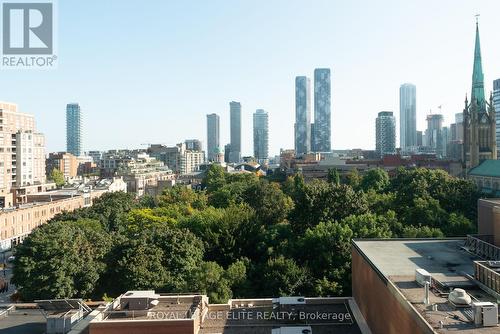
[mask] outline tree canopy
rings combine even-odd
[[[471,182],[452,177],[442,171],[423,169],[399,169],[392,178],[382,169],[373,169],[361,174],[355,169],[341,178],[337,170],[329,170],[327,180],[306,182],[300,173],[292,177],[264,178],[251,173],[228,174],[220,166],[212,165],[207,171],[201,191],[179,186],[166,190],[156,198],[149,197],[138,200],[128,193],[106,193],[90,207],[59,214],[46,224],[36,228],[15,251],[16,255],[13,280],[24,300],[47,298],[99,298],[118,295],[131,289],[154,289],[160,292],[199,291],[205,293],[215,302],[223,302],[232,297],[244,298],[257,296],[304,295],[310,296],[350,295],[351,243],[352,238],[433,237],[462,236],[475,231],[476,203],[481,193]]]

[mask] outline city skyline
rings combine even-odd
[[[116,2],[99,3],[99,11],[95,14],[88,5],[59,3],[60,61],[58,69],[51,71],[4,71],[4,79],[0,86],[3,93],[1,100],[17,103],[21,112],[34,114],[39,120],[40,131],[47,134],[47,151],[64,151],[64,106],[71,101],[79,101],[85,111],[88,122],[83,134],[86,150],[102,150],[114,148],[138,148],[145,142],[174,144],[185,138],[206,138],[206,124],[202,121],[207,113],[218,113],[221,117],[221,146],[229,142],[227,102],[235,99],[245,106],[242,116],[242,156],[252,155],[252,110],[259,108],[271,111],[269,130],[274,135],[270,143],[270,156],[277,154],[280,148],[293,148],[294,98],[293,78],[303,73],[309,76],[312,68],[329,67],[334,74],[332,108],[332,149],[355,147],[374,149],[372,121],[378,110],[399,110],[398,87],[405,82],[411,82],[419,88],[417,99],[417,130],[424,130],[427,113],[441,104],[446,124],[452,123],[454,114],[461,111],[463,98],[470,88],[474,14],[482,13],[480,20],[486,91],[492,91],[492,81],[500,77],[500,66],[495,60],[500,58],[500,47],[495,41],[494,13],[500,5],[490,1],[468,2],[413,3],[405,4],[394,2],[387,6],[365,2],[364,6],[342,5],[338,2],[316,2],[309,9],[297,2],[273,2],[260,12],[258,4],[243,4],[235,8],[216,4],[213,8],[222,9],[218,16],[209,18],[205,13],[209,6],[202,4],[166,4],[150,1],[151,6],[135,7],[129,4],[119,4],[119,15],[109,16],[110,12],[117,9]],[[107,44],[110,38],[121,37],[124,32],[123,39],[144,46],[145,51],[131,58],[125,44],[112,49]],[[258,18],[265,22],[280,10],[287,11],[280,20],[281,29],[267,23],[250,29],[243,23]],[[138,126],[133,116],[140,102],[143,117],[156,120],[147,128]],[[302,45],[293,58],[282,59],[294,46],[285,44],[294,35]],[[133,14],[142,19],[151,15],[159,20],[144,21],[144,26],[126,26]],[[314,20],[322,22],[320,26],[294,27],[297,16],[303,16],[307,22]],[[269,54],[250,52],[249,46],[256,40],[262,41],[263,48],[274,51]],[[173,33],[166,21],[158,18],[174,16],[174,25],[183,20],[188,23]],[[88,21],[92,14],[95,27],[77,31],[75,21]],[[367,98],[357,99],[361,83],[370,87]],[[228,55],[227,50],[221,43],[225,39],[235,40]],[[224,29],[227,16],[235,25],[235,29]],[[101,50],[97,58],[92,58],[86,49]],[[249,13],[242,22],[235,20],[242,12]],[[151,64],[136,59],[153,58]],[[183,72],[187,67],[193,67],[193,74]],[[358,136],[349,136],[355,125]],[[214,31],[223,34],[214,40]],[[192,27],[188,22],[196,22],[199,28]],[[202,86],[219,88],[202,90]],[[354,124],[353,115],[361,121]],[[36,87],[44,86],[43,94]],[[207,86],[208,78],[215,82]],[[204,42],[207,33],[212,37]],[[234,36],[245,36],[240,41]],[[107,127],[113,123],[112,132]]]

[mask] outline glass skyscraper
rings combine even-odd
[[[307,153],[311,151],[311,122],[310,107],[311,103],[310,88],[310,79],[305,76],[297,76],[295,80],[295,98],[296,102],[295,125],[295,149],[296,155],[299,155]]]
[[[72,154],[78,156],[82,155],[82,124],[81,109],[78,103],[71,103],[66,105],[66,132],[67,152]]]
[[[233,101],[230,104],[230,151],[229,158],[230,162],[235,163],[239,163],[241,160],[241,103]]]
[[[331,152],[331,72],[329,68],[319,68],[314,70],[314,124],[312,128],[312,134],[311,132],[312,140],[311,149],[315,152]]]
[[[266,164],[268,159],[268,133],[269,135],[268,126],[268,113],[261,109],[257,109],[253,116],[253,129],[254,151],[254,156],[260,164]]]
[[[208,115],[207,116],[207,153],[208,161],[214,161],[217,154],[220,150],[220,118],[218,114],[213,113]]]
[[[417,144],[417,136],[416,113],[416,86],[410,83],[406,83],[400,86],[400,146],[403,152],[408,152],[416,150]]]
[[[493,83],[493,103],[496,114],[496,137],[497,157],[500,157],[500,79],[496,79]]]
[[[396,150],[396,121],[393,112],[387,111],[383,111],[378,113],[378,117],[376,119],[376,150],[378,154],[382,157],[387,154],[394,154]]]

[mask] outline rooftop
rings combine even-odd
[[[480,301],[497,302],[496,298],[491,294],[482,290],[474,278],[474,262],[481,259],[465,251],[465,239],[392,239],[380,240],[357,240],[353,242],[355,247],[360,250],[378,273],[391,282],[402,295],[425,320],[438,333],[447,333],[459,330],[461,334],[484,333],[498,333],[498,327],[476,327],[473,322],[472,307],[456,307],[448,302],[448,293],[455,288],[464,288],[474,301]],[[432,282],[430,297],[430,305],[435,305],[434,309],[424,304],[425,289],[415,281],[415,272],[417,268],[425,269],[432,277]],[[444,327],[439,329],[441,321]]]
[[[46,320],[45,318],[39,309],[18,309],[12,308],[7,311],[7,307],[0,307],[0,333],[5,334],[44,334],[46,331]]]
[[[352,334],[357,333],[366,333],[366,325],[354,302],[351,298],[305,298],[305,304],[288,307],[283,305],[279,306],[273,303],[272,299],[260,299],[239,301],[230,301],[228,310],[210,309],[201,326],[200,334],[212,334],[219,333],[230,334],[235,333],[270,334],[275,328],[299,327],[310,326],[313,333],[323,334],[332,333]]]
[[[476,167],[472,168],[469,172],[469,175],[481,176],[494,177],[500,177],[500,160],[486,160]]]

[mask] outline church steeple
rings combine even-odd
[[[477,103],[482,110],[485,106],[484,79],[482,67],[479,32],[477,16],[476,18],[476,32],[475,41],[474,60],[473,71],[472,82],[471,103]]]

